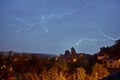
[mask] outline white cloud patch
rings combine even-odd
[[[45,17],[43,16],[40,17],[42,18],[40,19],[45,20]]]
[[[46,26],[44,26],[45,33],[46,32],[48,32],[48,30]]]

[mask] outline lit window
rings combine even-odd
[[[55,59],[56,60],[58,60],[57,56]]]
[[[76,62],[77,59],[73,59],[73,62]]]

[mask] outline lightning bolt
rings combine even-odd
[[[93,41],[91,42],[98,41],[103,41],[108,40],[115,41],[120,38],[114,38],[106,34],[101,30],[98,28],[96,28],[99,33],[104,37],[106,38],[104,39],[79,39],[75,44],[75,45],[79,45],[82,41]]]
[[[29,25],[29,23],[23,19],[16,17],[15,18],[16,20],[23,23],[27,25]]]
[[[20,26],[24,26],[27,25],[25,26],[29,26],[25,28],[21,27],[14,32],[18,32],[22,30],[31,30],[34,26],[34,24],[29,24],[26,20],[16,17],[15,18],[16,20],[26,25],[22,25],[20,23]]]
[[[108,39],[109,40],[116,41],[117,39],[118,38],[114,38],[106,34],[101,30],[98,28],[97,27],[98,32],[100,32],[102,36]]]
[[[69,12],[68,12],[58,15],[58,18],[68,15],[71,15],[81,11],[82,10],[91,5],[95,3],[96,1],[96,0],[90,3],[88,3],[85,5],[76,10]]]
[[[95,42],[95,41],[104,41],[99,39],[80,39],[75,43],[75,45],[79,45],[82,41],[91,41],[91,42]],[[104,40],[106,40],[104,39]]]

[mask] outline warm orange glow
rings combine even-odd
[[[3,69],[7,67],[4,65],[0,68]]]
[[[12,71],[13,69],[11,66],[9,70]]]
[[[14,60],[14,62],[18,60],[16,57]]]
[[[78,60],[74,58],[73,61],[74,62],[76,62]]]
[[[120,64],[120,59],[118,61]]]
[[[50,60],[50,58],[47,59]]]
[[[56,60],[58,60],[57,56],[55,59]]]

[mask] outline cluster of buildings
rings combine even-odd
[[[102,62],[102,65],[103,63],[106,67],[111,68],[120,68],[120,59],[114,58],[110,58],[108,54],[106,53],[102,53],[98,55],[97,58],[98,60]]]
[[[120,68],[120,59],[114,57],[110,57],[107,53],[99,53],[97,56],[97,60],[101,62],[102,64],[108,68],[117,68],[115,69]],[[58,56],[60,57],[55,57],[55,60],[59,60],[62,59],[63,61],[63,59],[67,61],[68,62],[75,62],[82,58],[86,56],[84,53],[77,54],[74,48],[72,46],[71,51],[66,50],[64,55]],[[85,59],[87,59],[86,57]]]

